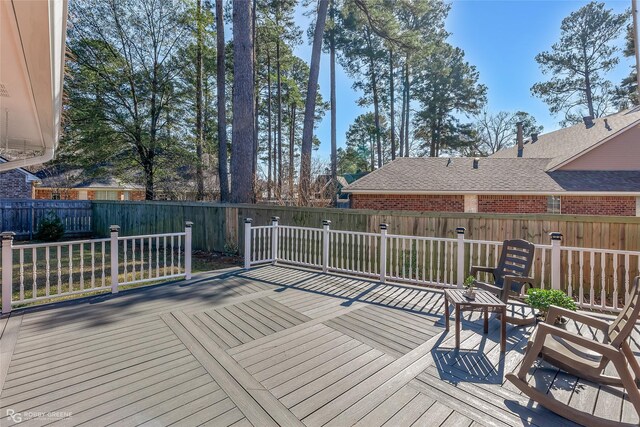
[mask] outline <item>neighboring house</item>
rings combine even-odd
[[[0,172],[0,199],[10,198],[11,199],[30,199],[34,198],[34,190],[35,186],[40,180],[38,177],[22,168],[17,168],[4,172]],[[8,162],[5,158],[0,157],[0,164]]]
[[[319,175],[314,182],[313,188],[316,189],[315,196],[316,199],[331,199],[336,192],[339,199],[347,199],[347,194],[342,193],[343,188],[344,188],[358,179],[366,175],[369,172],[360,172],[352,174],[337,175],[335,185],[332,185],[330,174]]]
[[[35,188],[35,199],[68,200],[145,200],[145,191],[143,186],[133,184],[125,183],[115,178],[110,177],[106,178],[82,179],[77,178],[80,171],[70,171],[72,172],[60,173],[43,177],[40,185]]]
[[[518,146],[503,150],[487,158],[399,158],[346,187],[343,192],[350,193],[351,208],[426,211],[512,213],[557,213],[577,215],[607,215],[640,216],[640,110],[636,109],[607,117],[593,120],[586,117],[584,123],[543,135],[534,135],[526,140],[520,139]]]

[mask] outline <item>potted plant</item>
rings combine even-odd
[[[471,275],[468,275],[464,281],[464,286],[466,290],[465,295],[466,297],[470,299],[474,299],[475,297],[475,293],[474,289],[475,285],[475,277]]]
[[[559,290],[530,288],[527,293],[527,303],[533,308],[539,310],[539,316],[541,320],[545,320],[550,306],[553,305],[574,311],[576,311],[577,307],[574,300],[563,292]],[[554,319],[552,319],[554,324],[562,323],[566,323],[566,320],[561,317]]]

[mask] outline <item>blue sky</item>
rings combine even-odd
[[[559,38],[561,20],[587,2],[581,1],[522,0],[500,1],[468,0],[456,0],[451,2],[451,10],[445,26],[451,34],[449,42],[463,49],[469,62],[478,68],[480,75],[480,81],[488,87],[488,108],[490,112],[522,110],[531,113],[544,127],[544,133],[557,129],[559,118],[551,116],[546,105],[540,100],[531,96],[530,89],[533,84],[544,79],[534,58],[536,54],[549,49]],[[357,105],[358,93],[351,89],[352,80],[339,67],[336,80],[337,94],[337,135],[338,147],[344,145],[346,132],[356,116],[368,110]],[[330,120],[328,112],[316,131],[322,144],[315,156],[328,160],[330,153]],[[329,56],[323,53],[319,80],[322,96],[329,100]],[[619,65],[608,77],[616,84],[630,72],[631,59],[622,59]],[[618,13],[630,8],[631,0],[605,1],[607,7]],[[296,54],[306,61],[310,61],[311,49],[306,43],[296,49]],[[299,11],[297,17],[299,25],[306,32],[310,21]]]

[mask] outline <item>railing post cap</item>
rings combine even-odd
[[[561,240],[563,236],[562,233],[558,232],[550,232],[549,235],[551,238],[551,240]]]
[[[277,222],[281,219],[277,216],[272,216],[271,219],[272,222]]]
[[[386,230],[388,228],[388,224],[384,223],[381,223],[380,226],[381,230]]]
[[[331,224],[331,220],[323,220],[322,222],[324,226],[327,226]]]
[[[191,221],[186,221],[185,223],[185,227],[190,228],[193,226],[193,222]]]
[[[251,218],[245,218],[244,222],[245,224],[249,224],[253,222],[253,219]]]
[[[11,231],[6,231],[1,233],[0,234],[2,240],[13,240],[14,237],[16,233]]]
[[[110,231],[113,232],[119,232],[120,230],[120,226],[116,225],[110,225]]]
[[[456,229],[456,233],[459,234],[464,234],[466,230],[466,228],[464,227],[457,227]]]

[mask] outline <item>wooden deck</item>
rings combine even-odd
[[[479,314],[465,313],[459,350],[454,350],[454,333],[443,334],[443,296],[441,291],[392,285],[289,267],[267,266],[246,271],[238,270],[201,275],[188,282],[181,282],[15,312],[8,318],[0,319],[0,412],[3,427],[21,419],[20,425],[185,425],[379,426],[457,426],[574,425],[530,401],[504,380],[504,374],[516,368],[533,327],[508,327],[507,353],[499,352],[499,322],[491,318],[489,333],[484,335]],[[531,381],[561,400],[611,419],[638,422],[637,416],[619,388],[595,386],[541,364],[532,372]],[[633,344],[637,352],[640,333],[636,331]]]

